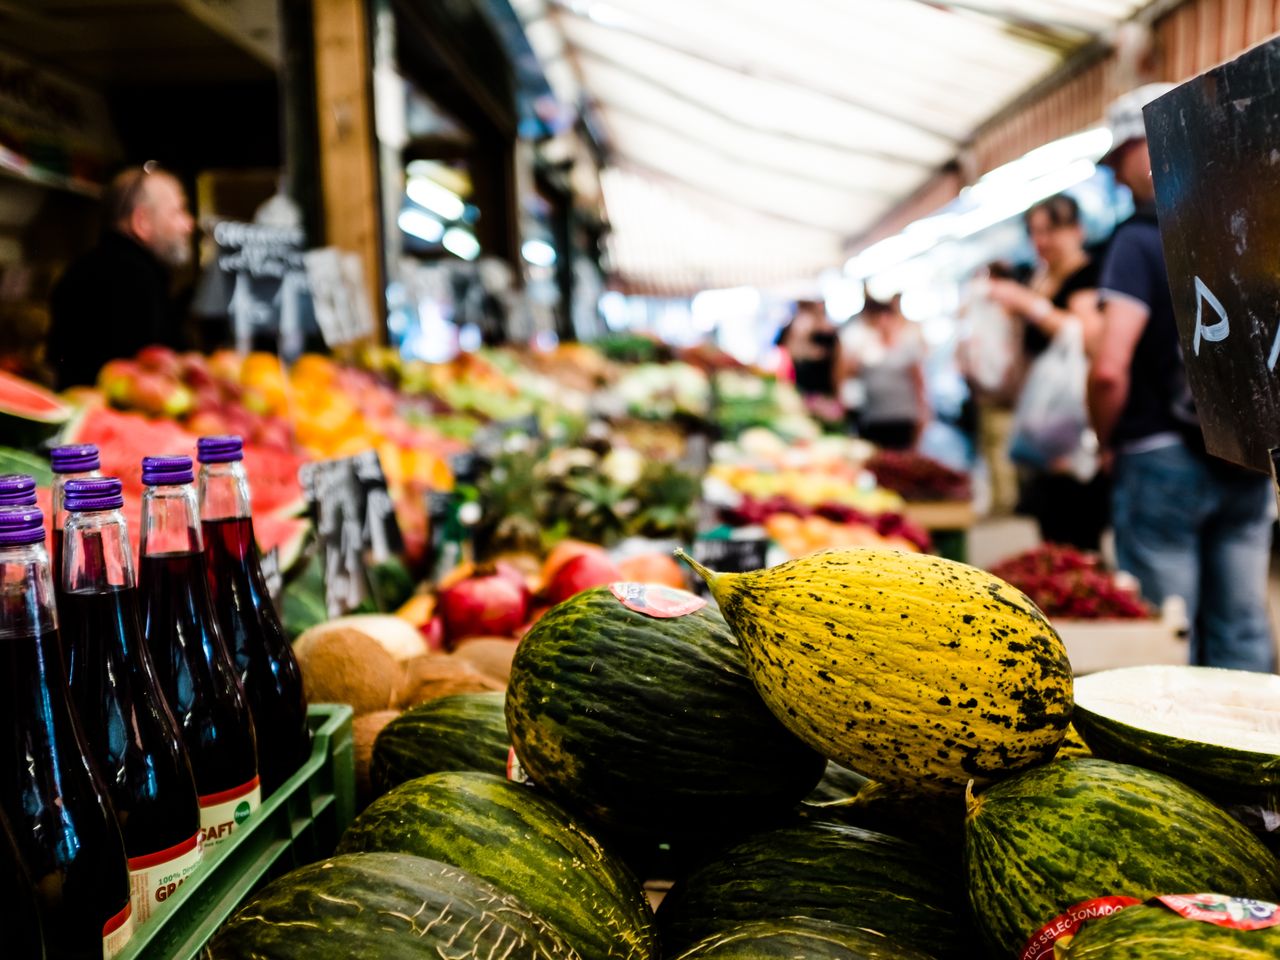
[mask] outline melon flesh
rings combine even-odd
[[[1280,676],[1202,667],[1151,666],[1118,669],[1077,678],[1074,695],[1077,706],[1105,718],[1160,735],[1237,750],[1280,755]]]

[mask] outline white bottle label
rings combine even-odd
[[[200,797],[201,817],[201,838],[205,851],[209,852],[228,839],[235,830],[244,823],[261,804],[260,778],[256,778],[239,787],[219,793]]]
[[[134,921],[137,926],[143,926],[153,914],[197,868],[202,858],[203,850],[199,832],[184,842],[165,850],[130,859],[129,865]]]
[[[104,925],[103,932],[103,960],[112,960],[129,942],[134,932],[135,927],[131,902],[123,910]]]

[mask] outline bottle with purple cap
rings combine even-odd
[[[0,506],[35,506],[37,502],[36,493],[36,483],[32,476],[24,474],[5,474],[0,476]]]
[[[203,852],[200,840],[200,810],[192,769],[174,720],[161,693],[141,631],[132,551],[123,506],[121,480],[106,477],[70,480],[65,486],[67,514],[63,584],[58,606],[72,698],[94,764],[107,789],[123,835],[129,870],[135,925],[142,926],[197,868]]]
[[[50,452],[50,459],[53,478],[51,490],[52,567],[56,591],[61,591],[62,551],[66,516],[64,507],[65,485],[69,480],[100,476],[100,460],[98,446],[91,444],[78,444],[56,447]]]
[[[101,960],[113,957],[130,940],[134,926],[124,845],[111,803],[92,767],[83,733],[69,698],[58,635],[58,624],[41,510],[27,506],[1,506],[0,511],[0,806],[9,820],[17,846],[36,891],[48,960]],[[6,923],[5,950],[10,946]]]
[[[248,481],[243,463],[243,445],[239,436],[200,437],[197,446],[200,469],[198,486],[207,576],[218,626],[247,697],[257,733],[259,772],[264,797],[269,797],[307,758],[310,748],[301,672],[268,591],[253,531]]]
[[[228,655],[210,603],[191,457],[145,457],[143,463],[142,543],[139,584],[144,636],[160,685],[186,747],[199,793],[201,832],[206,852],[227,838],[259,807],[261,796],[253,722],[244,693]]]

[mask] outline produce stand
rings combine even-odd
[[[1066,647],[1074,671],[1077,675],[1130,666],[1161,664],[1180,665],[1189,662],[1189,640],[1184,610],[1180,602],[1165,605],[1160,618],[1155,620],[1084,620],[1054,619],[1053,624]]]
[[[935,552],[944,557],[960,562],[966,562],[968,554],[968,533],[977,521],[972,501],[942,501],[936,502],[908,501],[902,509],[906,517],[929,532],[934,544]]]
[[[174,893],[165,909],[159,911],[118,956],[118,960],[194,960],[221,923],[234,912],[249,894],[271,879],[331,854],[354,813],[355,802],[351,707],[338,704],[312,704],[307,714],[312,734],[312,754],[302,767],[272,795],[244,825],[203,861],[199,870]]]

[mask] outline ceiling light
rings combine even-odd
[[[423,211],[410,208],[401,211],[397,219],[397,224],[402,231],[429,243],[439,243],[445,232],[443,225],[433,217]]]
[[[442,244],[446,250],[463,259],[468,261],[476,259],[481,249],[478,241],[473,234],[460,228],[454,227],[443,232]]]
[[[545,267],[553,266],[557,260],[557,254],[555,248],[544,240],[534,238],[526,241],[522,246],[522,255],[525,260],[534,266]]]
[[[411,177],[406,185],[406,193],[411,201],[431,211],[447,222],[461,219],[466,209],[464,201],[454,192],[425,177]]]

